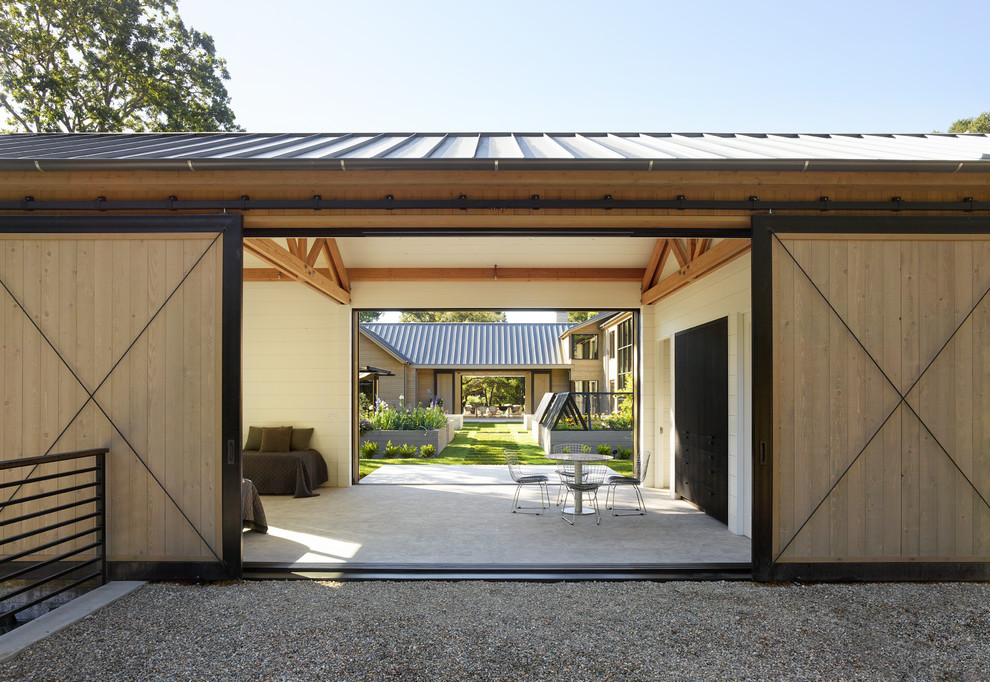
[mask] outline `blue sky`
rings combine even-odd
[[[927,132],[946,129],[955,119],[990,110],[990,70],[986,69],[990,1],[963,0],[942,5],[917,1],[731,2],[722,0],[571,2],[529,0],[406,2],[388,0],[351,2],[180,0],[180,12],[186,23],[212,35],[232,74],[228,85],[238,122],[252,132],[578,131],[703,132]]]

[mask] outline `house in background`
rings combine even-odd
[[[406,404],[428,404],[435,396],[441,398],[447,412],[460,412],[464,401],[461,391],[462,378],[481,376],[523,377],[525,389],[525,413],[532,413],[544,393],[569,391],[570,367],[561,352],[562,340],[572,325],[564,323],[365,323],[360,325],[359,366],[371,365],[389,370],[394,376],[379,378],[377,397],[389,404],[403,398]]]
[[[634,350],[633,316],[631,312],[602,312],[581,323],[558,322],[546,323],[361,323],[359,343],[359,389],[372,403],[377,399],[391,404],[402,399],[407,405],[428,404],[436,397],[441,399],[447,412],[456,413],[464,409],[466,395],[462,395],[462,380],[469,377],[492,376],[523,378],[525,395],[523,412],[533,414],[545,392],[572,392],[590,393],[622,391],[627,378],[632,378]]]

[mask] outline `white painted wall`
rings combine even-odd
[[[352,360],[350,326],[351,308],[337,304],[297,283],[249,283],[244,284],[243,342],[243,371],[242,375],[244,439],[248,426],[271,426],[290,425],[302,428],[314,427],[312,447],[320,451],[327,461],[329,477],[328,486],[350,486],[351,398],[351,371]]]
[[[751,264],[747,254],[667,299],[644,309],[644,395],[655,396],[655,402],[648,406],[644,398],[644,405],[655,420],[652,430],[643,429],[649,441],[643,446],[653,450],[655,461],[651,466],[649,483],[657,487],[669,487],[673,478],[673,340],[674,334],[722,317],[728,317],[729,368],[729,529],[734,533],[751,536],[752,478],[751,426],[752,420],[751,387]],[[652,381],[648,391],[646,381]]]

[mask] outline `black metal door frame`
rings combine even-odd
[[[979,235],[990,234],[990,216],[821,216],[759,215],[753,217],[752,256],[753,353],[752,357],[753,451],[753,501],[752,552],[754,580],[767,582],[805,580],[847,581],[870,580],[990,580],[990,562],[933,561],[929,562],[899,561],[774,563],[772,554],[773,522],[773,362],[773,298],[772,245],[775,233],[828,234]]]
[[[221,562],[109,562],[110,578],[147,580],[166,579],[234,579],[242,577],[241,510],[241,330],[243,291],[243,265],[242,261],[243,223],[240,214],[218,214],[214,215],[12,215],[0,216],[0,233],[37,234],[121,234],[145,235],[160,233],[204,232],[222,234],[221,351],[221,442],[217,443],[217,456],[221,458]]]

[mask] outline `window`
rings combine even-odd
[[[571,336],[572,344],[572,359],[579,360],[577,359],[591,360],[598,359],[598,338],[597,334],[575,334]]]
[[[618,333],[617,360],[617,379],[618,390],[624,391],[627,385],[627,380],[631,381],[633,369],[633,330],[632,319],[630,318],[619,324],[617,329]]]
[[[591,393],[598,392],[598,380],[576,380],[572,382],[573,384],[573,392],[581,393],[586,392]]]
[[[615,357],[615,343],[616,339],[614,330],[608,332],[607,339],[607,353],[608,357]]]

